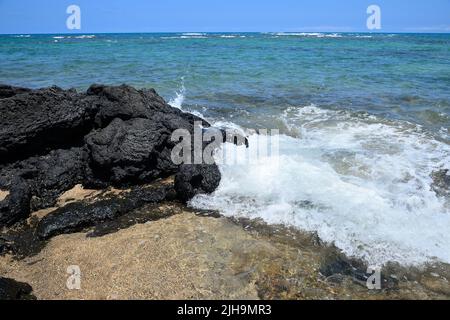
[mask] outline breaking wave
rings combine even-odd
[[[300,108],[287,108],[280,118],[285,128],[280,138],[280,150],[278,155],[269,155],[257,161],[236,165],[221,164],[222,181],[217,191],[211,195],[200,195],[191,201],[192,206],[199,209],[219,210],[223,215],[253,218],[261,218],[271,224],[284,224],[317,233],[322,240],[333,243],[348,255],[363,259],[374,265],[382,265],[392,260],[406,265],[417,265],[436,260],[450,263],[450,209],[446,200],[437,196],[431,189],[432,180],[430,175],[435,169],[450,168],[450,146],[423,131],[421,127],[407,122],[389,121],[369,115],[322,109],[312,105]],[[226,144],[223,149],[231,148],[241,156],[251,156],[258,137],[254,134],[249,137],[250,149]]]

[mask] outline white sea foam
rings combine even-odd
[[[325,34],[324,37],[335,38],[341,38],[342,36],[342,35],[335,33],[331,34]]]
[[[184,36],[204,36],[207,34],[203,33],[183,33]]]
[[[94,35],[79,35],[81,36],[77,36],[74,38],[81,39],[91,39],[97,37]]]
[[[203,39],[208,38],[207,34],[203,33],[184,33],[180,36],[167,37],[165,38],[169,38],[176,39],[174,38],[183,39]]]
[[[279,33],[272,34],[279,37],[282,36],[287,36],[306,37],[326,38],[341,38],[342,36],[341,34],[335,33],[326,33],[306,32],[298,33],[288,32],[290,33],[284,32],[279,32]]]
[[[306,33],[304,32],[300,33],[296,33],[290,32],[291,33],[285,32],[278,32],[280,33],[275,33],[275,35],[280,36],[321,36],[324,34],[320,33]]]
[[[389,261],[395,261],[408,265],[418,265],[434,259],[450,263],[450,208],[430,188],[431,183],[430,172],[440,168],[450,168],[450,145],[435,140],[415,125],[399,122],[388,122],[369,115],[321,109],[314,106],[301,108],[288,108],[283,115],[284,122],[293,129],[297,129],[298,134],[293,136],[281,135],[279,156],[270,156],[256,163],[229,166],[221,164],[222,181],[217,191],[212,195],[197,196],[190,204],[196,208],[219,210],[223,215],[261,218],[272,224],[281,223],[316,233],[326,242],[334,243],[348,255],[361,258],[375,265],[382,265]],[[223,148],[231,148],[242,154],[249,153],[255,148],[256,135],[251,135],[249,149],[226,144]]]
[[[182,35],[184,36],[180,36],[179,38],[184,39],[205,39],[209,37],[205,36],[190,36]]]
[[[202,35],[182,35],[180,36],[166,36],[160,38],[162,39],[206,39],[209,37]]]
[[[242,136],[246,136],[247,134],[245,129],[238,125],[230,121],[226,121],[222,120],[220,121],[213,121],[213,123],[214,127],[219,128],[231,130],[232,132],[241,134]]]
[[[228,35],[222,35],[218,36],[221,38],[246,38],[246,36],[242,35],[232,35],[226,34]]]
[[[186,89],[184,83],[184,77],[182,77],[181,80],[181,86],[179,90],[175,93],[175,97],[170,100],[169,100],[168,104],[173,107],[181,110],[182,108],[183,103],[185,99],[185,95]]]
[[[63,36],[57,35],[59,36],[54,36],[51,38],[56,39],[69,39],[73,38],[80,39],[92,39],[97,37],[94,35],[86,35],[70,36]]]

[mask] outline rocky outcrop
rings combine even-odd
[[[0,85],[0,157],[0,189],[9,191],[8,197],[0,203],[0,226],[8,226],[26,218],[30,212],[54,206],[57,197],[79,183],[89,188],[126,187],[145,184],[177,173],[180,167],[171,161],[171,152],[174,146],[171,137],[174,130],[184,129],[193,134],[197,120],[204,129],[211,126],[204,120],[171,107],[152,89],[138,90],[127,85],[117,86],[92,85],[85,93],[53,87],[35,90]],[[178,179],[178,194],[184,202],[199,192],[213,192],[221,178],[216,166],[184,168]],[[86,213],[91,209],[81,208],[72,208],[76,215],[85,217],[92,214],[94,220],[103,219],[96,213]],[[111,208],[111,217],[123,209]]]
[[[29,284],[18,282],[14,280],[0,277],[0,300],[29,300],[35,298],[31,294],[32,288]]]
[[[36,155],[44,155],[53,149],[70,147],[83,144],[83,138],[92,128],[93,122],[98,106],[90,103],[74,90],[63,90],[57,87],[21,92],[22,89],[11,97],[0,100],[0,111],[2,115],[0,122],[0,163],[8,163]]]
[[[209,165],[207,164],[200,164],[198,165],[182,165],[175,177],[175,189],[179,197],[182,201],[186,202],[193,198],[196,194],[209,194],[215,191],[219,185],[221,180],[221,174],[216,164]]]

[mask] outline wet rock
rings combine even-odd
[[[337,249],[331,248],[324,253],[321,263],[320,273],[324,276],[333,280],[338,279],[340,275],[350,276],[356,279],[365,283],[369,277],[364,270],[364,266],[356,262],[352,261],[344,255],[337,251]]]
[[[448,280],[444,278],[438,278],[430,276],[425,276],[421,277],[420,282],[424,287],[434,292],[441,294],[445,296],[450,296],[450,284]]]
[[[103,200],[93,204],[79,203],[73,203],[55,211],[50,215],[44,218],[39,224],[37,230],[37,234],[40,239],[44,240],[63,233],[73,233],[79,231],[96,223],[109,220],[112,220],[122,214],[126,213],[133,205],[127,200]]]
[[[29,284],[18,282],[14,280],[6,278],[0,277],[0,300],[29,300],[35,298],[31,294],[32,288]]]
[[[0,202],[0,226],[9,226],[15,223],[28,217],[30,213],[30,208],[31,192],[29,187],[27,183],[22,179],[16,178],[11,185],[8,196],[4,200]]]
[[[149,203],[140,208],[131,211],[111,221],[108,221],[100,224],[96,224],[93,228],[93,230],[86,234],[86,237],[92,238],[101,237],[115,233],[121,230],[127,229],[133,226],[157,221],[168,218],[175,215],[188,212],[189,209],[182,204],[177,202],[165,202],[163,203]]]
[[[227,143],[225,142],[231,143],[237,146],[241,146],[245,145],[247,149],[248,147],[249,149],[249,141],[247,137],[241,132],[237,130],[230,128],[218,128],[220,129],[212,128],[220,131],[222,135],[222,139],[223,143]]]
[[[450,199],[450,171],[448,170],[441,170],[439,171],[433,172],[431,176],[433,180],[432,189],[438,196],[445,197],[449,197]]]
[[[188,165],[182,165],[175,177],[175,189],[180,200],[186,202],[193,198],[196,194],[209,194],[215,191],[219,185],[221,180],[221,174],[217,165],[215,164],[210,165],[206,164],[192,165]]]
[[[345,277],[349,277],[356,283],[364,287],[367,287],[369,278],[374,274],[372,273],[367,273],[368,269],[368,265],[361,260],[353,259],[347,257],[336,248],[334,247],[330,247],[325,250],[321,260],[320,273],[327,278],[328,281],[340,283],[345,280]],[[382,290],[392,290],[398,288],[399,279],[389,271],[394,268],[394,265],[387,265],[380,269],[380,278],[381,282],[380,285]]]
[[[60,234],[64,234],[77,232],[100,223],[113,220],[131,211],[150,203],[159,203],[166,199],[171,190],[171,186],[165,186],[167,187],[151,188],[137,187],[127,194],[115,196],[110,198],[93,202],[78,202],[69,204],[53,212],[40,221],[37,227],[36,233],[40,240],[45,240]]]

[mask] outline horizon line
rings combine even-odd
[[[169,34],[192,33],[206,34],[225,33],[250,33],[254,34],[277,33],[284,33],[288,34],[301,33],[325,33],[348,34],[356,33],[363,34],[450,34],[450,31],[436,31],[432,32],[416,31],[391,31],[393,32],[385,31],[305,31],[300,31],[149,31],[113,32],[62,32],[40,33],[27,32],[19,33],[4,33],[0,32],[0,35],[67,35],[108,34]]]

